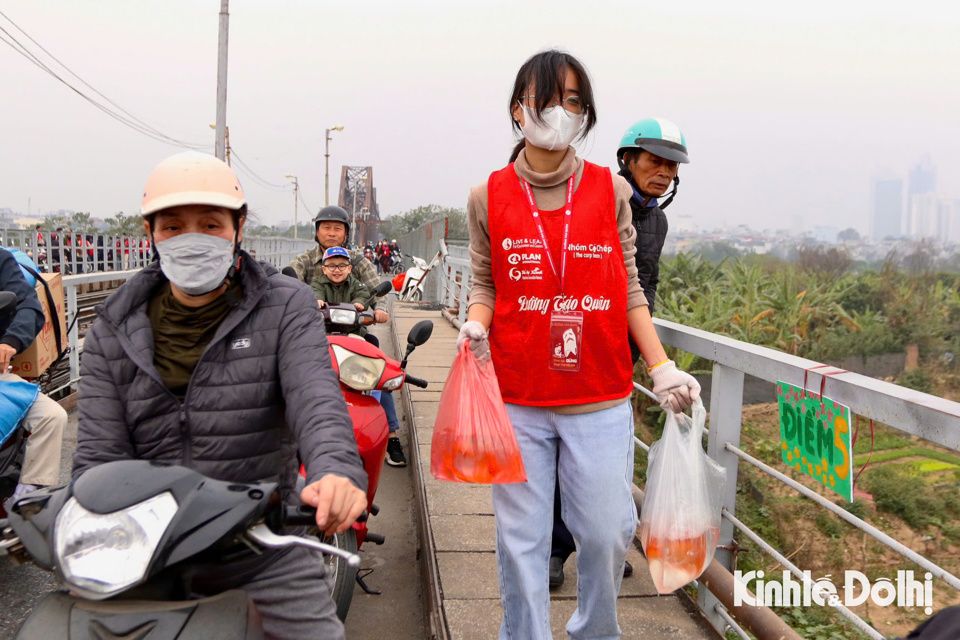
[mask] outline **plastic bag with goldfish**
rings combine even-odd
[[[501,395],[493,364],[490,359],[478,361],[465,340],[452,366],[441,396],[431,445],[431,473],[438,479],[458,482],[479,483],[509,483],[527,481],[518,443]]]
[[[706,411],[698,399],[692,409],[692,417],[668,411],[662,437],[651,446],[648,459],[647,481],[640,519],[640,538],[656,588],[660,594],[670,593],[697,579],[712,561],[718,541],[721,516],[722,496],[726,475],[725,469],[704,453],[702,442]]]

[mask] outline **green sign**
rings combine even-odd
[[[777,382],[781,437],[781,450],[783,462],[794,469],[814,478],[849,501],[853,502],[852,477],[852,452],[849,408],[825,397],[821,397],[784,382]]]

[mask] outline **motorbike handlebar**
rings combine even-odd
[[[316,524],[316,508],[303,505],[295,507],[291,505],[287,505],[285,509],[284,525],[289,526],[312,526]],[[368,513],[365,509],[356,520],[358,522],[365,522],[368,517]]]
[[[410,384],[417,387],[425,389],[428,387],[428,382],[422,379],[407,374],[405,378],[405,383]]]

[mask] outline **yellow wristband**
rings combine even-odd
[[[652,370],[662,365],[672,362],[668,359],[663,361],[648,368],[647,371],[648,374],[652,372]]]

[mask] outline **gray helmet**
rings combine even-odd
[[[348,213],[341,207],[335,205],[331,205],[323,208],[318,212],[314,219],[315,227],[315,235],[319,228],[320,222],[329,221],[341,222],[345,225],[345,229],[348,237],[350,232],[350,218]]]

